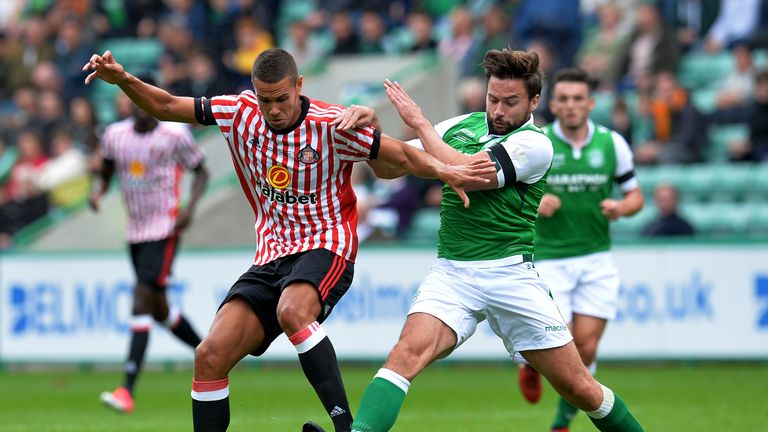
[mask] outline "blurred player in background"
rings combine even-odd
[[[586,412],[598,429],[605,431],[643,431],[619,396],[593,379],[582,363],[566,324],[532,263],[535,222],[553,152],[549,138],[533,122],[533,113],[539,104],[542,80],[538,56],[534,53],[506,50],[491,50],[486,53],[483,63],[487,79],[487,112],[475,112],[447,120],[433,127],[399,84],[385,83],[387,94],[405,123],[414,129],[423,148],[445,163],[458,164],[493,160],[497,170],[486,177],[488,184],[468,184],[473,206],[464,210],[461,199],[446,189],[442,202],[437,261],[417,291],[399,340],[365,392],[353,425],[355,432],[381,432],[389,430],[394,424],[412,380],[433,361],[447,356],[473,334],[478,323],[486,319],[513,358],[521,360],[520,355],[545,375],[561,395]],[[393,166],[392,175],[404,174]]]
[[[333,347],[321,324],[350,286],[357,249],[356,222],[356,201],[350,178],[354,162],[379,159],[419,176],[442,179],[454,187],[468,205],[464,184],[494,170],[492,165],[483,162],[457,167],[446,165],[426,153],[387,136],[368,124],[377,122],[372,110],[353,110],[311,99],[301,94],[303,80],[291,55],[282,49],[268,49],[255,58],[252,70],[252,80],[255,91],[247,90],[239,95],[204,98],[176,97],[127,73],[108,50],[103,56],[94,55],[83,69],[93,71],[86,79],[86,84],[97,78],[118,85],[135,103],[154,116],[168,120],[218,126],[227,142],[241,186],[254,211],[257,247],[253,265],[232,287],[218,311],[208,335],[196,350],[192,389],[194,430],[210,432],[226,430],[230,421],[228,373],[245,355],[262,355],[276,337],[284,332],[296,348],[303,371],[321,400],[337,431],[350,431],[352,418]],[[304,430],[315,430],[316,426],[307,422]]]
[[[132,117],[110,125],[104,133],[100,149],[102,157],[101,182],[90,198],[92,210],[98,211],[101,198],[108,188],[116,171],[128,216],[127,236],[132,262],[137,280],[133,294],[132,316],[130,322],[131,335],[124,384],[112,392],[101,393],[102,402],[119,412],[130,413],[134,407],[133,397],[135,383],[141,370],[153,320],[168,327],[175,336],[194,349],[200,342],[200,338],[176,306],[167,304],[167,283],[182,231],[190,224],[195,207],[207,184],[208,173],[204,165],[204,159],[187,127],[172,123],[160,122],[134,105]],[[194,173],[188,205],[180,209],[179,187],[183,168]]]
[[[555,75],[550,108],[557,120],[545,128],[545,132],[552,142],[554,154],[544,194],[539,205],[535,239],[536,269],[549,287],[560,312],[568,323],[581,359],[594,375],[596,350],[608,320],[615,318],[619,288],[619,276],[610,251],[611,243],[608,222],[638,213],[644,204],[643,196],[634,173],[631,148],[621,135],[591,121],[589,115],[594,106],[587,74],[579,69],[564,69]],[[520,368],[519,383],[524,396],[530,403],[536,403],[541,395],[541,384],[538,373],[533,367],[526,365]],[[551,431],[566,432],[578,409],[561,397]],[[622,199],[613,199],[613,184],[618,185],[623,195]]]

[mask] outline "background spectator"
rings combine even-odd
[[[676,72],[679,58],[679,50],[674,31],[663,24],[658,10],[655,5],[643,4],[637,8],[635,27],[617,63],[618,71],[614,76],[618,76],[620,88],[635,88],[639,91],[647,91],[650,85],[652,77],[661,72]]]
[[[674,75],[669,72],[662,72],[656,76],[654,86],[654,94],[649,103],[647,115],[653,124],[653,139],[642,144],[637,150],[635,156],[638,164],[671,164],[690,163],[699,161],[701,157],[702,147],[707,141],[706,128],[703,117],[693,105],[690,100],[688,92],[679,85]]]
[[[715,22],[710,29],[705,40],[704,48],[709,52],[716,52],[726,48],[731,48],[736,42],[743,42],[751,38],[757,26],[760,15],[760,7],[761,0],[721,0],[721,4],[720,11]]]
[[[672,184],[662,184],[657,186],[654,192],[654,199],[659,215],[643,229],[642,234],[645,236],[690,236],[695,234],[694,228],[683,218],[678,213],[678,191]]]

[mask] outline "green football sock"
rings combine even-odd
[[[560,428],[564,428],[568,427],[579,410],[563,398],[561,397],[559,400],[555,418],[552,425],[552,429]]]
[[[406,394],[408,381],[391,371],[382,368],[377,374],[364,392],[360,406],[354,418],[351,432],[385,432],[391,429],[397,418]],[[392,381],[403,381],[397,385]],[[394,380],[389,374],[395,375]],[[391,379],[386,379],[381,375],[385,376]],[[382,371],[387,371],[383,375]]]
[[[600,431],[609,432],[643,432],[644,430],[637,420],[635,419],[622,399],[605,386],[603,386],[604,396],[604,400],[601,406],[598,410],[587,413],[593,423]]]

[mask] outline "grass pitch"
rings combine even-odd
[[[191,431],[190,371],[148,371],[140,377],[137,387],[136,410],[132,415],[119,415],[104,408],[98,400],[100,391],[113,389],[122,379],[120,372],[77,371],[35,372],[5,370],[0,373],[0,432],[79,431],[165,431]],[[621,394],[649,432],[725,431],[754,432],[768,430],[768,363],[754,364],[703,364],[601,365],[597,378]],[[439,363],[427,369],[413,384],[394,431],[546,431],[553,415],[556,398],[555,392],[547,385],[541,402],[533,407],[523,400],[517,388],[514,365]],[[250,364],[235,370],[230,376],[232,431],[299,431],[303,422],[311,418],[330,430],[331,424],[297,364],[277,366]],[[357,408],[362,393],[379,364],[343,365],[342,370],[353,409]],[[581,413],[570,431],[579,432],[596,430]]]

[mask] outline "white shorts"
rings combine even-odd
[[[444,259],[438,259],[419,288],[413,300],[409,313],[426,313],[440,319],[457,334],[457,348],[475,332],[477,324],[487,319],[491,330],[501,338],[511,357],[518,362],[523,358],[515,353],[522,351],[560,347],[571,341],[572,337],[547,288],[530,262],[485,268],[458,266],[454,262]]]
[[[616,318],[618,295],[620,282],[618,272],[610,252],[599,252],[584,256],[536,261],[535,266],[542,278],[550,289],[557,305],[566,321],[570,322],[574,313],[610,320]]]

